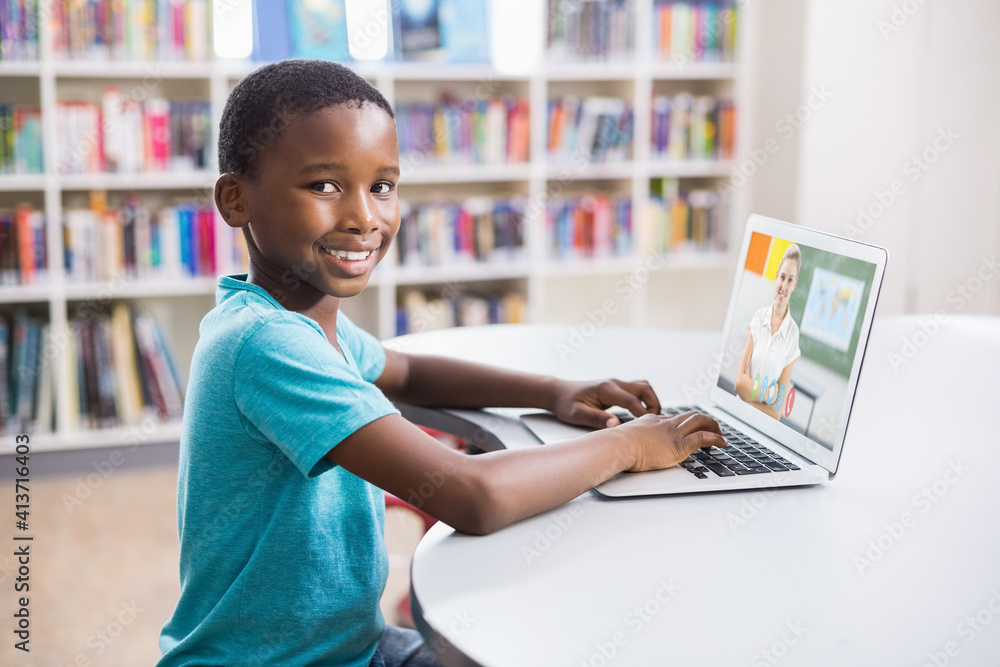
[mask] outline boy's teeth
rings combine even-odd
[[[350,260],[361,260],[365,259],[369,256],[371,251],[360,251],[360,252],[341,250],[336,250],[327,248],[326,251],[332,255],[341,259]]]

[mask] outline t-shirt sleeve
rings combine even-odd
[[[801,355],[799,344],[799,332],[796,326],[793,330],[793,341],[789,348],[788,356],[786,359],[784,366],[786,367],[791,363],[797,360]]]
[[[335,466],[326,456],[327,452],[361,427],[383,416],[398,412],[381,391],[363,377],[326,341],[321,332],[304,323],[281,319],[264,323],[247,339],[238,355],[234,386],[235,399],[249,436],[275,444],[306,477],[313,477]]]
[[[386,361],[385,349],[380,341],[371,334],[355,325],[343,312],[338,312],[338,318],[337,327],[339,336],[343,339],[358,366],[362,378],[369,382],[375,382],[383,372]]]

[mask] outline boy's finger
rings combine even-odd
[[[721,430],[716,420],[708,416],[701,413],[693,413],[682,421],[678,428],[685,435],[691,434],[697,431],[704,431],[721,434]]]
[[[634,382],[621,382],[620,384],[628,391],[639,398],[645,406],[645,410],[640,413],[634,413],[637,417],[644,413],[659,414],[662,409],[657,396],[647,381],[636,381]]]
[[[618,425],[619,421],[617,417],[600,409],[582,404],[578,404],[572,411],[568,417],[568,421],[575,424],[595,428],[604,428]]]
[[[699,430],[684,437],[683,442],[685,449],[690,453],[702,448],[708,448],[713,446],[721,448],[728,446],[728,443],[722,435],[703,430]]]
[[[634,415],[639,416],[646,414],[646,408],[637,396],[624,388],[622,382],[616,381],[607,386],[606,394],[599,397],[608,405],[618,405],[625,408]]]

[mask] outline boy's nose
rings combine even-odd
[[[364,234],[370,231],[375,226],[375,222],[371,206],[363,194],[354,198],[345,211],[342,220],[342,224],[350,231],[357,233]]]

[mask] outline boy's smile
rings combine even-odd
[[[309,114],[295,114],[276,140],[263,148],[257,160],[257,177],[238,176],[248,232],[247,237],[250,260],[249,281],[265,288],[289,310],[302,311],[318,307],[330,297],[337,299],[356,295],[364,289],[376,264],[385,256],[400,223],[396,186],[399,177],[397,137],[394,122],[385,111],[367,102],[359,108],[352,105],[334,105]],[[336,308],[336,301],[326,306]]]

